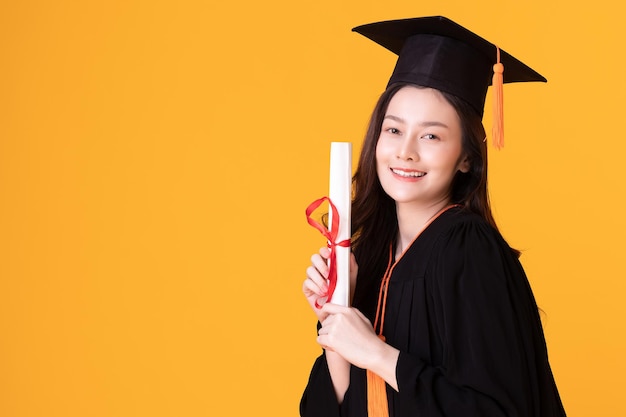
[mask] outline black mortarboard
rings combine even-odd
[[[449,19],[438,16],[377,22],[356,27],[351,30],[363,35],[398,55],[397,63],[388,85],[400,82],[415,84],[443,91],[466,100],[482,117],[487,89],[491,85],[494,72],[494,65],[498,63],[498,54],[504,68],[503,83],[537,81],[547,82],[544,77],[520,61],[499,48],[495,45]]]

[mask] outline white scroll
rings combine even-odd
[[[339,242],[351,238],[351,206],[352,172],[352,144],[348,142],[331,142],[330,161],[330,178],[329,197],[337,209],[339,217],[339,227],[336,241]],[[332,303],[345,306],[349,306],[350,283],[350,272],[349,268],[350,260],[350,248],[337,246],[336,251],[337,279],[337,284],[331,300]],[[329,228],[332,226],[332,222],[337,220],[332,218],[332,210],[329,210]]]

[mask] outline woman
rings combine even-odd
[[[325,349],[314,365],[300,405],[301,416],[565,416],[550,368],[541,324],[533,294],[517,256],[500,235],[492,216],[487,193],[487,164],[485,134],[481,121],[487,88],[500,59],[506,70],[503,82],[546,81],[541,75],[479,36],[443,17],[432,17],[374,23],[353,29],[400,55],[387,88],[378,101],[370,121],[354,181],[353,217],[352,308],[327,303],[318,309],[315,303],[327,295],[328,249],[324,248],[313,257],[302,289],[319,321],[317,342]]]

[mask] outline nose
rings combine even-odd
[[[403,139],[399,145],[397,152],[397,158],[403,160],[411,161],[415,161],[419,160],[419,154],[418,150],[417,141],[412,135],[406,135]]]

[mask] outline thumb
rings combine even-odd
[[[350,308],[336,304],[331,303],[327,303],[325,304],[324,304],[321,310],[324,314],[336,314],[344,312]]]

